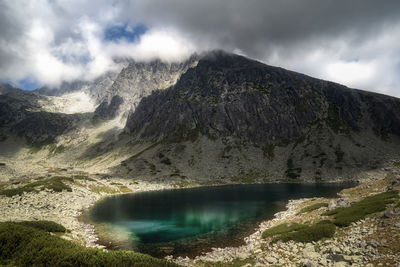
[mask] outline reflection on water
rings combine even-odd
[[[173,251],[169,249],[168,253],[179,253],[195,249],[199,250],[203,242],[208,247],[237,239],[240,235],[254,227],[256,223],[268,218],[278,211],[283,209],[287,200],[296,198],[320,196],[333,196],[346,185],[329,184],[258,184],[256,185],[237,185],[158,191],[116,196],[108,198],[94,206],[89,213],[90,220],[95,224],[98,231],[105,232],[115,240],[127,246],[156,255],[159,247],[172,247]],[[98,225],[103,225],[100,230]]]

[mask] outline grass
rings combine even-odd
[[[89,187],[92,192],[100,194],[101,193],[113,194],[118,193],[118,190],[114,189],[114,188],[107,186],[103,184],[104,185],[90,185]]]
[[[110,251],[93,248],[87,248],[54,235],[50,235],[48,232],[24,225],[22,223],[2,222],[0,225],[0,242],[1,246],[0,253],[0,265],[17,266],[126,266],[141,267],[152,266],[156,267],[161,266],[178,266],[163,260],[154,258],[148,255],[126,251]]]
[[[209,267],[241,267],[246,265],[247,264],[251,264],[252,267],[254,265],[256,261],[252,258],[242,259],[235,258],[237,259],[234,259],[230,262],[205,262],[201,261],[199,262],[194,266]]]
[[[324,203],[323,202],[319,203],[316,203],[309,206],[305,207],[300,210],[298,214],[307,213],[312,212],[310,211],[316,210],[322,207],[328,207],[328,203]]]
[[[306,225],[295,223],[284,223],[265,230],[262,234],[262,238],[273,237],[271,236],[279,235],[290,232],[297,231],[301,229],[306,227]]]
[[[4,195],[8,197],[11,197],[17,195],[21,195],[25,192],[37,192],[41,190],[47,189],[52,190],[55,192],[60,192],[64,190],[69,191],[67,192],[72,192],[72,188],[64,183],[65,181],[72,182],[73,182],[73,178],[61,177],[53,177],[49,179],[37,181],[23,186],[11,189],[4,189],[0,191],[0,195]]]
[[[324,238],[332,238],[336,230],[336,226],[330,221],[324,220],[309,226],[305,225],[306,227],[302,228],[297,231],[287,232],[280,235],[274,238],[272,242],[274,243],[280,241],[286,242],[290,240],[306,243],[320,240]]]
[[[48,149],[50,154],[56,154],[63,153],[66,149],[66,147],[62,145],[58,146],[56,146],[58,145],[53,143],[53,144],[48,145]]]
[[[334,224],[330,221],[324,220],[311,225],[293,223],[291,224],[282,224],[269,229],[265,230],[262,235],[263,238],[274,237],[272,241],[274,243],[280,241],[286,242],[292,240],[298,242],[309,242],[316,241],[320,240],[324,238],[330,238],[334,235],[336,228]]]
[[[351,223],[365,218],[367,215],[386,210],[386,205],[395,202],[395,199],[399,199],[398,190],[393,191],[389,191],[372,196],[367,197],[360,201],[355,203],[348,207],[342,208],[338,208],[324,213],[321,215],[330,216],[334,215],[334,224],[340,227],[345,227],[351,224]]]
[[[29,227],[33,227],[33,228],[47,232],[48,232],[57,233],[55,232],[63,233],[67,232],[67,229],[63,226],[59,224],[52,221],[48,221],[42,220],[44,221],[23,221],[18,223],[18,224]]]
[[[132,192],[132,190],[126,186],[124,185],[117,185],[118,189],[119,187],[120,192],[124,193],[128,193]]]

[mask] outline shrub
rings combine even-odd
[[[4,222],[0,224],[0,262],[9,264],[11,266],[132,266],[136,267],[155,266],[178,266],[163,260],[154,258],[148,255],[126,251],[109,251],[93,248],[87,248],[63,239],[32,227],[28,227],[20,223]]]
[[[23,221],[18,223],[21,225],[31,227],[47,232],[66,232],[67,230],[65,227],[59,224],[52,221],[48,221],[42,220],[44,221]]]
[[[30,183],[21,187],[10,189],[5,189],[0,191],[0,195],[4,195],[8,197],[11,197],[15,195],[21,195],[25,192],[35,192],[39,191],[36,189],[42,190],[46,188],[52,190],[56,192],[60,192],[64,190],[71,192],[72,188],[64,183],[63,181],[73,182],[74,181],[70,178],[56,176],[58,177],[53,177],[50,179],[37,181],[32,183]]]
[[[285,233],[296,231],[301,229],[307,227],[306,225],[295,223],[284,223],[265,230],[262,234],[262,237],[265,238],[273,236],[278,235]]]
[[[328,203],[324,203],[320,202],[322,203],[316,203],[312,205],[305,207],[303,209],[302,208],[298,214],[307,213],[320,208],[323,207],[328,207]]]
[[[397,189],[394,191],[389,191],[372,196],[367,197],[360,201],[355,203],[348,207],[344,208],[338,208],[324,213],[321,215],[329,216],[334,215],[334,224],[340,227],[344,227],[349,225],[353,222],[357,221],[366,217],[367,215],[386,210],[386,205],[395,202],[395,200],[399,198]]]
[[[89,181],[96,182],[96,180],[85,175],[74,175],[73,178],[75,180],[84,180]]]
[[[333,237],[334,233],[335,233],[336,229],[335,225],[330,221],[324,220],[309,226],[305,225],[306,226],[298,230],[284,233],[274,238],[272,242],[282,241],[285,242],[292,240],[298,242],[311,242],[320,240],[324,238],[329,238]]]

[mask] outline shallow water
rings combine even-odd
[[[168,254],[183,255],[193,255],[203,252],[212,247],[237,245],[241,245],[244,236],[252,233],[259,222],[272,217],[274,213],[284,209],[288,200],[307,197],[331,197],[346,186],[345,184],[300,184],[271,184],[233,185],[157,191],[122,195],[110,197],[98,203],[90,209],[87,215],[91,223],[95,225],[101,236],[113,242],[118,248],[132,249],[156,256],[163,256]]]

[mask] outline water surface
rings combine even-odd
[[[167,254],[184,255],[194,255],[208,250],[212,247],[239,245],[243,242],[243,237],[253,232],[259,222],[271,218],[273,214],[284,209],[288,200],[307,197],[331,197],[346,186],[345,184],[300,184],[270,184],[234,185],[167,190],[120,195],[107,198],[90,209],[87,216],[92,224],[94,223],[102,238],[112,242],[116,247],[136,250],[156,256],[163,256]]]

